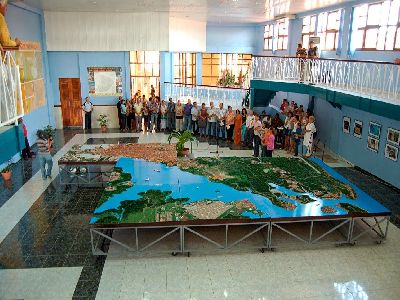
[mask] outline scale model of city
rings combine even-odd
[[[300,158],[271,158],[265,159],[230,157],[228,158],[199,158],[191,160],[178,160],[177,166],[169,166],[163,163],[147,161],[142,159],[123,158],[119,159],[95,210],[90,224],[124,224],[221,219],[245,220],[273,218],[306,217],[376,213],[388,210],[318,159],[305,160]]]

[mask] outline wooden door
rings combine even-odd
[[[62,112],[63,124],[64,127],[72,126],[73,127],[82,127],[82,106],[81,91],[80,78],[59,78],[59,85],[61,108]]]

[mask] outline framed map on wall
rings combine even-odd
[[[89,96],[122,96],[122,67],[87,67],[88,72]]]

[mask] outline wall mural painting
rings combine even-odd
[[[24,49],[15,51],[15,62],[19,65],[20,71],[20,75],[22,96],[24,108],[24,113],[27,114],[37,109],[46,105],[45,86],[42,59],[42,52],[38,49]]]
[[[122,67],[88,67],[88,76],[89,92],[90,96],[122,96]]]

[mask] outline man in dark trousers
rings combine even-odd
[[[86,96],[85,101],[82,106],[82,108],[85,113],[85,129],[91,129],[91,117],[93,109],[93,105],[90,101],[89,97],[87,97]]]
[[[121,105],[123,101],[122,97],[120,95],[117,105],[118,117],[119,122],[118,122],[120,130],[121,128],[122,130],[121,117]]]

